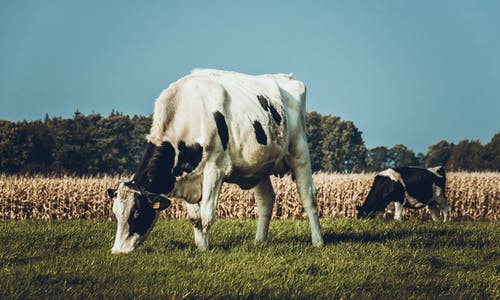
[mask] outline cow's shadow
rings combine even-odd
[[[409,233],[401,232],[390,234],[391,235],[366,232],[354,233],[352,232],[340,233],[335,232],[323,233],[324,245],[333,245],[343,243],[380,243],[390,241],[399,240],[409,236]],[[280,243],[287,244],[285,243],[295,242],[307,244],[311,244],[310,236],[306,235],[289,235],[285,238],[279,237],[271,237],[268,243]]]
[[[367,232],[347,232],[339,233],[335,232],[325,233],[324,236],[324,241],[326,245],[330,244],[349,243],[377,243],[398,240],[408,237],[411,233],[400,231],[402,232],[398,232],[387,234]]]
[[[230,251],[236,248],[244,247],[250,250],[255,248],[271,246],[274,244],[286,244],[295,243],[307,245],[311,245],[311,238],[308,232],[287,232],[286,234],[274,235],[272,230],[270,230],[268,240],[264,242],[255,243],[254,238],[254,233],[233,231],[223,237],[217,236],[216,232],[211,238],[210,245],[210,249],[219,249],[225,251]],[[381,243],[393,241],[403,240],[415,234],[415,232],[401,230],[386,232],[372,232],[368,230],[354,231],[350,230],[344,231],[331,230],[325,229],[323,235],[325,246],[346,243],[358,243],[362,244],[371,243]],[[187,238],[173,238],[165,242],[167,250],[195,250],[196,246],[192,234]],[[438,235],[442,233],[443,229],[426,229],[421,231]]]

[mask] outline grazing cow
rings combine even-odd
[[[448,217],[448,207],[445,195],[446,174],[443,167],[436,167],[427,169],[411,167],[401,167],[399,168],[390,168],[378,173],[374,180],[370,191],[365,201],[361,207],[357,207],[358,213],[358,218],[374,217],[376,213],[382,213],[389,204],[394,204],[394,219],[401,220],[403,207],[418,209],[428,205],[431,212],[432,219],[436,222],[439,218],[439,207],[443,214],[443,221],[447,221]]]
[[[207,249],[209,245],[209,230],[215,219],[218,196],[223,182],[234,183],[245,189],[253,188],[255,199],[258,209],[258,221],[256,241],[266,241],[275,196],[269,176],[273,174],[281,176],[290,171],[295,179],[302,203],[309,218],[313,245],[323,244],[317,210],[315,190],[312,179],[305,123],[305,85],[290,75],[282,74],[252,76],[233,72],[213,70],[195,70],[189,75],[178,80],[161,93],[155,103],[152,126],[148,138],[148,145],[139,168],[130,181],[121,183],[117,189],[108,189],[108,195],[114,199],[113,209],[118,225],[112,253],[130,252],[144,241],[148,233],[154,225],[160,211],[171,205],[167,196],[182,198],[186,201],[187,211],[194,228],[195,243],[199,249]]]

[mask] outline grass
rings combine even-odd
[[[253,241],[257,220],[239,220],[219,219],[212,230],[211,251],[199,252],[194,247],[191,225],[188,220],[161,219],[145,243],[135,252],[125,255],[111,255],[110,250],[114,237],[115,223],[111,221],[83,220],[47,221],[0,221],[0,299],[42,298],[317,298],[385,299],[390,298],[434,298],[457,299],[463,298],[500,299],[500,225],[495,222],[454,222],[446,224],[419,221],[391,222],[338,218],[321,220],[326,242],[325,247],[312,247],[309,242],[309,226],[304,220],[272,220],[269,241],[257,245]]]

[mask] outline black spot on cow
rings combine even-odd
[[[177,164],[172,172],[174,176],[178,176],[185,172],[189,173],[193,171],[199,164],[202,158],[203,154],[203,147],[199,143],[195,143],[190,145],[186,145],[185,141],[180,141],[178,144],[178,151],[179,151]]]
[[[432,197],[433,193],[432,185],[435,184],[442,188],[444,191],[445,187],[445,178],[437,178],[435,174],[432,173],[425,169],[416,168],[408,167],[401,167],[393,169],[400,174],[406,186],[406,190],[409,195],[415,198],[424,204],[427,204]]]
[[[393,180],[386,176],[377,175],[374,180],[372,187],[365,201],[362,206],[357,208],[358,210],[358,218],[370,217],[374,217],[376,212],[384,211],[385,207],[392,201],[398,201],[403,202],[405,190],[402,184]]]
[[[202,223],[200,218],[190,218],[191,224],[196,228],[200,230],[202,229]]]
[[[281,124],[282,118],[278,111],[276,109],[273,105],[269,105],[269,108],[273,118],[275,122],[279,125]]]
[[[260,122],[256,120],[257,121],[254,121],[253,125],[256,136],[257,141],[259,144],[266,145],[267,143],[267,137]]]
[[[224,177],[224,182],[236,184],[241,188],[245,190],[255,187],[262,179],[262,177],[258,176],[247,176],[241,169],[233,168],[228,176]]]
[[[228,127],[224,116],[221,112],[217,111],[213,113],[214,117],[214,121],[215,120],[218,132],[222,145],[225,151],[227,149],[228,139],[229,141],[229,136]]]
[[[152,225],[158,213],[152,206],[151,199],[147,199],[152,195],[167,194],[174,188],[175,178],[172,174],[175,155],[175,148],[168,142],[164,142],[159,147],[152,143],[148,143],[139,168],[131,182],[125,183],[131,188],[139,192],[135,198],[135,202],[131,210],[128,220],[130,234],[138,233],[140,235],[144,235]]]
[[[142,235],[146,234],[149,229],[154,221],[156,217],[157,212],[148,203],[147,199],[143,196],[136,198],[135,204],[132,208],[128,219],[129,229],[129,234],[133,234],[137,233],[142,236]]]
[[[262,95],[258,95],[257,98],[260,104],[265,111],[269,111],[271,114],[275,122],[279,125],[281,124],[282,118],[278,111],[276,109],[269,101],[266,97]]]
[[[266,96],[258,95],[257,94],[257,98],[260,104],[265,111],[268,111],[269,107],[269,105],[268,100],[264,97]]]
[[[162,194],[168,194],[173,188],[175,182],[175,178],[172,174],[175,155],[175,148],[168,142],[163,142],[161,146],[157,146],[152,143],[148,143],[142,161],[138,170],[134,176],[134,182],[140,189],[151,193]]]

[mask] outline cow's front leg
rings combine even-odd
[[[198,248],[200,248],[200,245],[204,245],[204,238],[202,232],[202,225],[200,209],[200,204],[196,203],[197,204],[193,204],[186,202],[186,206],[188,214],[188,215],[193,226],[194,232],[194,237],[195,243]]]
[[[209,230],[215,220],[217,202],[221,187],[222,181],[222,173],[214,163],[207,163],[205,168],[203,177],[202,198],[200,204],[201,226],[201,237],[197,243],[198,249],[203,250],[209,249]]]
[[[433,188],[434,195],[433,199],[436,203],[439,208],[440,208],[443,215],[443,222],[446,222],[448,219],[448,205],[447,200],[444,194],[444,190],[434,185]],[[436,220],[439,219],[439,210],[436,208],[437,212],[435,213],[438,217]],[[431,212],[432,214],[432,209]]]
[[[255,240],[257,242],[265,241],[267,238],[270,220],[272,215],[272,211],[275,198],[275,194],[269,177],[265,177],[254,189],[254,195],[258,210],[258,223],[256,235]]]
[[[448,206],[446,198],[442,197],[442,202],[439,203],[440,208],[443,215],[443,222],[447,222],[449,217],[448,214]]]
[[[428,206],[431,213],[431,217],[433,221],[439,221],[439,208],[437,207],[437,203],[433,201],[432,201],[428,203]]]
[[[397,220],[402,220],[402,216],[403,206],[400,202],[396,201],[392,203],[394,203],[394,219]]]

